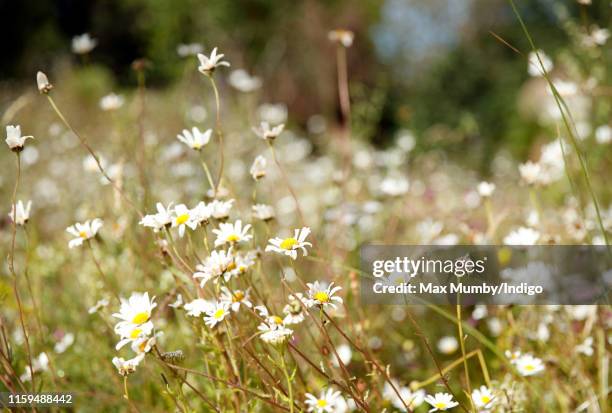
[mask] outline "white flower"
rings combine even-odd
[[[221,60],[224,56],[224,54],[217,54],[217,48],[215,47],[209,57],[201,53],[196,54],[200,64],[198,70],[202,73],[207,75],[211,75],[217,67],[224,66],[229,67],[230,63]]]
[[[526,163],[519,165],[519,172],[524,182],[529,185],[533,185],[539,182],[542,170],[540,163],[535,163],[531,161],[527,161]]]
[[[596,128],[595,133],[595,138],[597,143],[600,144],[607,144],[611,142],[612,142],[612,128],[607,125],[603,125]]]
[[[193,127],[191,131],[184,129],[181,134],[177,134],[177,139],[185,144],[191,148],[198,151],[202,149],[202,147],[209,143],[212,133],[212,129],[208,129],[202,133],[197,127]]]
[[[230,314],[229,310],[229,306],[227,302],[216,302],[213,307],[208,310],[205,314],[204,318],[205,324],[211,328],[214,328],[217,324],[221,322]]]
[[[202,314],[206,313],[210,311],[215,307],[215,303],[212,301],[199,298],[187,303],[183,306],[189,316],[198,317]]]
[[[520,358],[522,354],[521,351],[517,350],[513,351],[507,350],[505,351],[505,355],[509,360],[511,364],[516,364],[516,361]]]
[[[323,307],[329,306],[336,309],[336,303],[341,305],[343,301],[341,297],[335,296],[335,293],[343,288],[336,286],[335,287],[333,282],[328,285],[316,281],[313,283],[306,283],[309,288],[308,295],[309,299],[307,302],[309,307],[316,305]]]
[[[269,240],[269,244],[266,246],[265,251],[271,251],[290,256],[294,261],[297,257],[297,253],[301,248],[303,255],[309,255],[306,246],[312,247],[312,243],[305,241],[311,231],[309,227],[302,227],[304,228],[294,230],[294,236],[282,239],[277,237]]]
[[[95,237],[103,224],[102,220],[98,218],[86,221],[82,224],[78,222],[71,226],[65,230],[76,238],[69,241],[69,249],[77,246],[81,246],[84,241]]]
[[[257,251],[249,251],[245,253],[238,253],[234,258],[234,262],[230,266],[227,273],[231,276],[237,276],[245,273],[248,269],[254,265],[257,257]]]
[[[72,38],[72,51],[76,54],[86,54],[93,50],[97,44],[97,40],[90,37],[89,33],[84,33],[84,34],[76,36]]]
[[[265,221],[269,221],[275,217],[274,209],[270,205],[262,204],[256,204],[252,206],[253,217]]]
[[[167,208],[159,201],[156,206],[158,212],[155,214],[150,214],[143,217],[139,223],[141,225],[148,227],[153,228],[154,232],[157,232],[167,226],[172,225],[173,215],[172,204],[169,204]]]
[[[298,324],[304,321],[305,317],[304,312],[304,308],[308,305],[302,293],[295,293],[288,296],[289,303],[284,306],[283,311],[285,315],[283,320],[283,324],[287,325],[291,325]]]
[[[36,77],[38,91],[43,94],[48,94],[54,86],[49,82],[47,75],[43,72],[38,70]]]
[[[183,204],[177,204],[173,211],[172,228],[178,227],[179,235],[182,238],[184,235],[186,227],[188,227],[192,230],[196,230],[198,223],[192,219],[192,212]]]
[[[216,239],[214,245],[216,247],[227,244],[234,245],[234,244],[251,240],[253,236],[248,233],[252,225],[248,224],[243,227],[241,220],[238,220],[234,223],[219,223],[219,229],[213,229],[212,232],[216,235]]]
[[[41,371],[47,371],[49,368],[49,361],[48,357],[45,352],[41,352],[38,357],[32,359],[32,366],[26,366],[25,372],[20,376],[20,380],[24,382],[26,381],[30,381],[32,377],[32,374]]]
[[[533,229],[525,227],[520,227],[510,232],[503,240],[504,245],[535,245],[540,237],[540,233]]]
[[[200,43],[196,43],[182,44],[182,43],[177,46],[177,53],[180,57],[195,56],[199,53],[203,53],[203,47]]]
[[[149,335],[153,329],[153,325],[150,321],[152,311],[157,305],[154,301],[156,297],[149,298],[148,292],[142,293],[133,292],[128,301],[122,298],[119,313],[113,313],[112,316],[121,320],[114,327],[115,333],[121,337],[121,341],[117,344],[116,349],[118,350],[126,344],[140,339]]]
[[[346,344],[342,344],[336,347],[336,352],[341,361],[343,365],[347,365],[351,362],[352,356],[352,351],[350,345]],[[331,354],[331,360],[332,364],[337,367],[341,367],[335,354]]]
[[[100,108],[105,111],[111,111],[116,110],[123,106],[124,102],[124,97],[115,93],[111,93],[103,97],[102,97],[99,103]]]
[[[428,394],[425,398],[425,401],[433,407],[429,412],[440,411],[445,411],[451,409],[459,404],[453,400],[453,395],[446,393],[437,393],[433,396]]]
[[[227,287],[223,286],[221,289],[221,295],[220,300],[228,304],[230,309],[235,312],[239,310],[241,305],[244,305],[249,308],[253,306],[250,300],[250,288],[245,291],[239,290],[230,291]]]
[[[276,126],[271,127],[269,123],[265,121],[262,121],[259,127],[254,127],[253,130],[256,135],[265,140],[273,140],[277,138],[281,134],[284,129],[284,124],[280,124]]]
[[[32,201],[28,201],[26,205],[20,200],[16,202],[16,205],[12,205],[10,213],[8,215],[15,224],[22,226],[26,224],[29,219],[30,213],[31,211]]]
[[[163,333],[156,333],[158,334],[151,336],[153,337],[144,336],[132,341],[131,346],[132,351],[137,354],[141,354],[148,353],[155,345],[157,341],[157,337]]]
[[[352,31],[340,29],[329,31],[328,36],[329,40],[333,42],[338,43],[347,48],[353,44],[354,37],[354,33]]]
[[[445,336],[440,339],[437,344],[437,347],[440,352],[444,354],[451,354],[458,350],[459,344],[457,338],[453,336]]]
[[[117,368],[119,374],[123,376],[127,376],[131,373],[135,372],[136,368],[144,358],[146,354],[141,353],[131,359],[127,360],[115,356],[112,360],[113,365]]]
[[[263,341],[274,345],[283,343],[291,337],[294,331],[285,326],[284,321],[281,317],[275,315],[271,315],[266,307],[262,306],[258,306],[254,308],[264,320],[258,327],[258,329],[261,333],[260,337]]]
[[[385,399],[390,401],[395,408],[403,412],[407,411],[404,403],[412,409],[419,407],[424,402],[425,394],[425,390],[417,390],[416,392],[412,392],[408,387],[402,386],[396,380],[392,379],[393,386],[388,381],[384,383],[383,396]]]
[[[485,386],[482,386],[478,389],[474,389],[472,393],[471,397],[475,406],[480,409],[487,409],[493,406],[495,402],[495,396],[491,390]]]
[[[21,127],[18,125],[6,125],[6,137],[5,141],[11,150],[17,152],[21,151],[23,148],[27,139],[33,139],[33,136],[21,136]]]
[[[70,333],[65,333],[67,334],[64,334],[60,341],[57,342],[54,347],[54,351],[59,354],[64,353],[74,342],[74,334]]]
[[[88,314],[93,314],[100,310],[100,309],[105,307],[108,306],[109,302],[110,301],[106,298],[104,298],[97,301],[96,304],[88,309]]]
[[[478,192],[481,197],[490,197],[493,193],[496,187],[495,183],[491,183],[484,181],[483,181],[478,184],[477,189]]]
[[[529,52],[528,59],[528,71],[529,75],[534,76],[542,76],[546,73],[543,72],[549,73],[553,67],[553,63],[551,59],[541,50]]]
[[[594,354],[593,343],[593,338],[591,337],[587,337],[584,341],[584,342],[580,344],[575,347],[575,351],[580,354],[582,354],[590,357]]]
[[[216,219],[224,219],[228,217],[231,209],[235,200],[231,199],[227,201],[214,200],[208,204],[209,209],[210,207],[211,216]]]
[[[204,286],[209,280],[214,279],[217,283],[217,278],[223,275],[225,275],[226,282],[232,276],[226,273],[235,266],[234,258],[230,250],[226,251],[212,251],[209,257],[207,257],[204,263],[196,265],[196,271],[193,275],[194,278],[202,278],[201,286]]]
[[[306,398],[305,403],[308,407],[307,408],[307,412],[324,413],[334,413],[338,397],[341,397],[341,393],[332,389],[328,389],[327,391],[321,391],[319,398],[309,393],[305,394]]]
[[[404,177],[387,177],[380,183],[380,191],[384,194],[389,196],[396,197],[404,195],[408,192],[410,185],[408,180]]]
[[[261,79],[255,76],[250,76],[248,72],[242,69],[238,69],[231,72],[228,79],[229,84],[236,89],[242,92],[247,93],[252,92],[260,88],[262,84]]]
[[[535,357],[530,354],[526,354],[519,357],[515,362],[516,367],[519,373],[523,376],[530,376],[538,374],[546,369],[541,359]]]
[[[267,162],[265,157],[258,155],[255,159],[250,169],[250,173],[254,180],[258,180],[266,176],[266,168]]]

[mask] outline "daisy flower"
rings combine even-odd
[[[132,351],[137,354],[148,353],[153,347],[157,341],[157,337],[162,333],[158,333],[152,337],[144,336],[133,341],[132,340],[131,347]]]
[[[441,411],[445,411],[451,409],[459,404],[453,400],[453,395],[446,393],[437,393],[433,396],[428,394],[425,398],[425,401],[433,407],[429,412]]]
[[[262,121],[259,127],[254,127],[253,130],[256,135],[265,140],[269,140],[271,141],[277,138],[281,134],[284,129],[285,124],[280,124],[276,126],[271,127],[268,122]]]
[[[535,357],[530,354],[525,354],[518,358],[515,363],[517,369],[519,373],[523,376],[529,376],[536,375],[540,373],[546,369],[541,359]]]
[[[235,268],[234,256],[230,250],[226,251],[212,251],[209,257],[207,257],[204,263],[196,265],[196,271],[193,275],[194,278],[202,278],[201,284],[202,288],[210,279],[215,279],[215,283],[218,277],[224,275],[227,282],[231,277],[227,272]]]
[[[32,203],[32,201],[28,201],[25,205],[20,199],[16,204],[11,206],[11,210],[8,215],[15,224],[22,226],[26,224],[29,219]]]
[[[420,406],[424,402],[425,394],[425,390],[417,390],[416,392],[412,392],[407,386],[401,386],[397,380],[392,379],[393,386],[390,382],[385,382],[383,390],[383,397],[391,402],[392,405],[397,409],[401,411],[406,411],[405,404],[414,409]]]
[[[172,227],[178,227],[179,235],[182,238],[185,232],[185,228],[188,227],[194,230],[197,228],[197,222],[192,220],[192,213],[190,209],[188,209],[186,205],[182,204],[177,204],[173,211]]]
[[[522,353],[519,351],[518,350],[514,351],[506,350],[505,353],[505,355],[509,360],[511,364],[516,364],[516,361],[521,357]]]
[[[269,243],[266,247],[265,251],[271,251],[290,256],[294,261],[297,257],[298,250],[302,250],[303,255],[309,255],[306,246],[312,247],[311,243],[305,241],[311,231],[309,227],[302,227],[304,228],[294,230],[294,236],[282,239],[277,237],[269,240]]]
[[[191,131],[184,129],[181,134],[177,134],[177,139],[196,151],[200,151],[205,145],[209,143],[212,133],[212,129],[208,129],[202,133],[197,127],[193,127]]]
[[[230,67],[230,63],[222,60],[225,54],[217,54],[217,48],[215,47],[211,53],[209,57],[201,53],[196,54],[200,64],[198,70],[202,73],[209,76],[213,73],[216,68],[221,66]]]
[[[6,137],[5,141],[11,150],[15,152],[20,152],[23,148],[27,139],[33,139],[33,136],[21,136],[21,126],[17,125],[6,125]]]
[[[207,224],[210,219],[212,215],[212,211],[210,206],[201,201],[191,211],[192,221],[196,222],[202,225]]]
[[[210,209],[212,217],[219,220],[228,218],[231,209],[233,205],[234,201],[233,199],[226,201],[215,200],[208,204],[208,206]]]
[[[484,198],[489,197],[492,195],[496,188],[496,186],[494,183],[490,183],[485,181],[483,181],[478,184],[477,189],[478,192],[480,196]]]
[[[138,224],[151,228],[156,232],[166,227],[171,225],[173,220],[173,214],[172,203],[165,207],[161,202],[156,203],[157,213],[144,216]]]
[[[80,35],[72,37],[72,51],[76,54],[86,54],[90,52],[95,48],[97,44],[97,40],[91,37],[89,33],[85,33]]]
[[[115,349],[119,350],[127,344],[136,342],[140,343],[142,339],[148,338],[153,331],[154,327],[153,323],[149,321],[137,325],[130,322],[123,321],[116,324],[114,329],[115,333],[121,337],[120,341],[116,345]]]
[[[228,304],[230,309],[235,312],[239,311],[241,305],[244,305],[249,308],[252,308],[253,305],[250,301],[250,288],[245,291],[239,290],[230,291],[227,287],[223,286],[221,289],[221,295],[220,300]]]
[[[241,220],[238,220],[234,223],[220,223],[219,229],[213,229],[212,231],[217,237],[214,244],[215,247],[221,246],[227,244],[233,245],[240,242],[248,241],[252,239],[252,235],[248,234],[248,232],[252,226],[248,224],[243,227]]]
[[[245,253],[238,253],[234,258],[233,266],[231,265],[227,272],[232,276],[238,276],[245,273],[251,267],[255,264],[257,256],[257,251],[249,251]]]
[[[205,314],[204,318],[205,324],[211,328],[214,328],[217,324],[221,322],[230,314],[229,307],[228,303],[222,301],[214,304],[214,306],[209,309]]]
[[[260,220],[265,221],[272,220],[275,216],[274,210],[272,206],[264,204],[254,204],[252,208],[253,217]]]
[[[210,311],[215,307],[215,303],[212,301],[199,298],[183,305],[184,308],[189,316],[198,317],[202,314],[206,313]]]
[[[283,308],[283,312],[285,315],[283,322],[286,325],[291,325],[298,324],[304,321],[305,317],[304,311],[304,307],[307,307],[305,298],[302,293],[296,293],[288,296],[289,303]]]
[[[113,365],[117,368],[118,372],[121,376],[126,376],[134,372],[135,372],[136,368],[144,358],[145,354],[141,353],[131,359],[126,360],[115,356],[112,360]]]
[[[519,165],[519,172],[522,179],[526,184],[531,185],[538,183],[542,172],[542,168],[540,164],[531,161],[527,161],[526,163]]]
[[[313,283],[306,283],[309,288],[308,295],[309,298],[308,302],[309,306],[315,306],[315,305],[323,307],[329,306],[336,309],[336,303],[341,305],[343,301],[341,297],[335,296],[334,294],[343,288],[339,286],[334,286],[333,282],[328,285],[325,283],[320,283],[317,280]]]
[[[78,222],[71,226],[65,230],[76,238],[69,241],[69,249],[77,246],[81,246],[84,241],[95,237],[103,224],[102,220],[98,218],[86,221],[82,224]]]
[[[255,159],[250,169],[250,173],[253,179],[256,181],[266,176],[266,170],[267,162],[265,157],[258,155]]]
[[[305,394],[306,398],[305,403],[308,406],[307,409],[308,412],[322,413],[334,413],[336,405],[337,400],[342,394],[338,391],[334,391],[333,389],[329,389],[326,391],[321,391],[319,398],[309,393]]]
[[[480,409],[486,409],[491,408],[495,401],[495,396],[491,390],[485,386],[482,386],[478,389],[474,389],[471,396],[475,406]]]
[[[281,344],[288,340],[293,334],[293,330],[290,329],[284,326],[282,326],[272,329],[266,325],[262,323],[258,328],[263,333],[260,335],[260,339],[265,342],[274,345]]]
[[[228,78],[228,81],[231,86],[240,91],[245,93],[249,93],[261,88],[262,82],[260,78],[256,76],[251,76],[246,70],[242,69],[238,69],[231,72]]]

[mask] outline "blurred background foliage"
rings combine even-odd
[[[525,58],[496,38],[493,33],[524,53],[528,52],[528,44],[506,0],[295,0],[202,1],[190,0],[33,0],[11,1],[3,0],[0,4],[3,23],[0,27],[3,58],[0,62],[2,89],[23,83],[30,87],[36,69],[72,65],[89,73],[82,74],[84,94],[98,83],[126,88],[135,87],[136,80],[130,64],[136,59],[145,58],[150,62],[147,77],[149,87],[165,87],[179,80],[188,68],[195,67],[195,58],[181,60],[176,52],[178,43],[202,42],[206,51],[218,45],[236,68],[244,68],[264,79],[264,99],[287,103],[293,121],[304,126],[310,115],[339,116],[335,83],[335,52],[327,37],[328,30],[339,27],[351,29],[357,34],[355,44],[349,51],[349,64],[356,128],[359,136],[385,146],[398,128],[410,128],[418,135],[420,149],[441,148],[464,157],[472,153],[485,172],[494,153],[502,146],[522,158],[539,132],[537,123],[515,110],[518,94],[527,77]],[[610,27],[610,6],[607,0],[593,0],[593,4],[584,7],[573,0],[518,0],[518,6],[540,48],[553,57],[564,51],[572,54],[567,25]],[[88,66],[78,66],[78,58],[70,53],[70,38],[87,31],[99,41]],[[609,47],[600,57],[604,68],[609,66],[611,55]]]

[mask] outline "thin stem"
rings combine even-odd
[[[470,395],[472,394],[471,384],[467,362],[465,347],[464,336],[462,326],[462,317],[460,299],[460,294],[457,294],[456,314],[459,340],[463,361],[466,384],[467,390]],[[471,397],[469,397],[470,403],[472,403]]]
[[[294,412],[294,408],[293,393],[291,379],[288,372],[285,360],[284,353],[284,349],[282,350],[280,354],[281,358],[281,364],[283,372],[287,382],[289,399],[290,411],[292,413]]]
[[[214,91],[216,107],[216,124],[215,128],[219,141],[219,152],[220,160],[218,176],[216,184],[214,187],[214,198],[217,195],[223,175],[224,163],[223,133],[221,129],[220,106],[220,99],[218,89],[215,81],[212,75],[207,76],[210,80],[212,87]]]

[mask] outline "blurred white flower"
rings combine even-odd
[[[329,32],[328,35],[329,40],[335,43],[341,44],[343,46],[347,48],[352,46],[354,38],[354,33],[351,31],[343,29],[337,29]]]
[[[218,324],[224,320],[230,314],[229,309],[229,304],[226,302],[217,302],[214,306],[208,309],[205,314],[204,319],[205,323],[208,327],[213,328]]]
[[[124,358],[114,357],[112,360],[113,365],[117,368],[118,373],[122,376],[126,376],[136,371],[137,367],[144,358],[146,354],[140,353],[133,358],[126,360]]]
[[[113,93],[108,94],[102,97],[99,103],[101,109],[105,111],[111,111],[116,110],[123,106],[125,100],[123,96]]]
[[[36,77],[38,91],[43,94],[48,94],[54,86],[49,82],[47,75],[43,72],[38,70]]]
[[[209,57],[201,53],[196,54],[200,64],[198,70],[202,73],[207,75],[211,75],[217,67],[223,66],[230,67],[230,63],[222,60],[225,54],[217,54],[217,48],[215,47],[211,53]]]
[[[21,127],[18,125],[6,125],[6,137],[5,141],[11,150],[17,152],[21,151],[23,148],[27,139],[33,139],[33,136],[21,136]]]
[[[424,400],[433,407],[429,412],[441,411],[445,411],[451,409],[459,404],[454,400],[452,395],[447,393],[437,393],[434,395],[427,395]]]
[[[383,194],[394,197],[402,196],[408,192],[410,186],[407,178],[401,176],[397,177],[393,177],[389,176],[382,181],[380,185],[380,190]]]
[[[440,352],[447,355],[454,353],[459,348],[459,344],[457,338],[453,336],[445,336],[440,339],[437,344],[437,347]]]
[[[476,406],[480,411],[483,409],[488,409],[492,407],[495,402],[495,396],[491,390],[487,386],[482,386],[478,389],[474,389],[471,395],[475,408]]]
[[[262,83],[261,79],[258,77],[249,75],[247,71],[242,69],[238,69],[231,72],[228,78],[229,84],[236,89],[242,92],[247,93],[253,92],[261,87]]]
[[[228,217],[231,209],[233,205],[234,201],[233,199],[227,201],[213,200],[208,206],[211,212],[211,216],[216,219],[224,219]]]
[[[250,301],[250,288],[244,291],[242,290],[237,290],[231,291],[226,287],[222,285],[220,300],[223,302],[227,303],[230,309],[235,312],[239,311],[241,304],[249,308],[253,308],[253,304]]]
[[[181,57],[195,56],[198,54],[203,52],[203,46],[199,43],[182,43],[177,46],[177,54]]]
[[[540,233],[533,229],[525,227],[520,227],[510,232],[503,240],[504,245],[535,245],[540,237]]]
[[[598,127],[595,131],[595,138],[597,143],[600,144],[607,144],[611,142],[612,140],[612,128],[608,125],[603,125]]]
[[[100,309],[105,307],[108,306],[109,302],[110,301],[106,298],[104,298],[97,301],[96,304],[88,309],[88,314],[93,314],[99,311]]]
[[[519,165],[519,172],[522,179],[525,183],[529,185],[533,185],[539,182],[541,175],[541,164],[530,161],[526,161],[528,162]]]
[[[188,303],[185,303],[183,307],[186,311],[187,315],[194,317],[198,317],[202,314],[209,312],[214,308],[215,304],[213,301],[198,298]]]
[[[575,351],[580,354],[582,354],[590,357],[594,354],[593,343],[593,338],[591,337],[587,337],[583,342],[575,347]]]
[[[250,169],[250,173],[253,179],[256,181],[266,176],[266,170],[267,162],[265,157],[258,155],[255,159]]]
[[[496,188],[496,186],[494,183],[490,183],[485,181],[483,181],[478,184],[477,189],[478,192],[480,196],[484,198],[492,196],[492,195]]]
[[[223,276],[226,282],[232,277],[228,270],[231,270],[234,265],[235,267],[234,258],[230,250],[226,251],[218,251],[214,250],[205,260],[203,264],[196,265],[196,271],[193,275],[193,278],[200,279],[202,288],[208,281],[212,279],[216,282],[218,281],[218,277]]]
[[[541,359],[535,357],[530,354],[526,354],[519,357],[515,362],[516,367],[519,373],[523,376],[529,376],[536,375],[545,370],[545,367]]]
[[[421,389],[413,392],[406,386],[401,386],[397,380],[391,379],[392,385],[390,382],[386,381],[383,388],[383,398],[391,402],[392,405],[397,409],[403,412],[407,411],[405,405],[406,405],[413,410],[423,404],[425,397],[425,391]]]
[[[59,354],[64,353],[74,342],[74,334],[70,333],[65,333],[67,334],[64,334],[60,341],[57,342],[54,347],[54,351]]]
[[[72,51],[76,54],[86,54],[90,52],[95,48],[97,44],[97,40],[91,37],[88,32],[83,34],[72,37]]]
[[[309,255],[306,246],[312,247],[312,243],[305,241],[311,231],[309,227],[302,227],[304,228],[294,230],[294,237],[282,238],[276,237],[269,240],[267,245],[265,251],[271,251],[290,256],[294,261],[297,257],[298,250],[302,251],[303,255]]]
[[[256,135],[265,140],[274,140],[283,132],[284,128],[284,124],[280,124],[271,128],[269,123],[264,121],[260,125],[259,127],[253,127],[253,130]]]
[[[48,371],[49,367],[49,357],[43,352],[38,355],[38,357],[32,358],[32,366],[28,365],[25,368],[25,372],[20,377],[21,382],[31,381],[33,373],[41,372],[44,371]]]
[[[95,237],[102,226],[104,222],[98,218],[94,218],[96,219],[86,221],[82,224],[78,222],[71,226],[65,230],[76,238],[69,241],[69,249],[77,246],[81,246],[84,241]]]
[[[272,125],[277,125],[286,122],[288,117],[288,110],[286,105],[282,103],[273,104],[271,103],[264,103],[259,106],[258,111],[258,115],[261,121],[266,122]]]
[[[174,228],[178,228],[179,236],[182,238],[184,235],[187,226],[192,230],[194,230],[197,228],[198,222],[192,219],[192,212],[186,205],[182,204],[177,204],[173,210],[172,227]]]
[[[138,224],[148,227],[153,228],[154,232],[157,232],[168,226],[172,225],[173,215],[172,203],[170,203],[166,209],[163,204],[159,202],[156,205],[157,210],[157,214],[153,214],[145,215]]]
[[[264,204],[256,204],[252,206],[253,217],[260,220],[264,221],[268,221],[274,218],[275,214],[272,206]]]
[[[32,201],[28,201],[25,205],[20,199],[15,205],[11,205],[11,210],[8,215],[15,224],[21,226],[25,225],[29,219],[32,205]]]
[[[534,76],[543,76],[545,72],[548,73],[552,70],[553,66],[552,60],[541,50],[529,52],[528,59],[528,71],[529,75]]]
[[[212,133],[212,129],[208,129],[202,133],[197,127],[193,127],[191,131],[184,129],[181,134],[177,134],[177,139],[185,144],[191,148],[198,151],[202,149],[202,147],[209,143]]]

